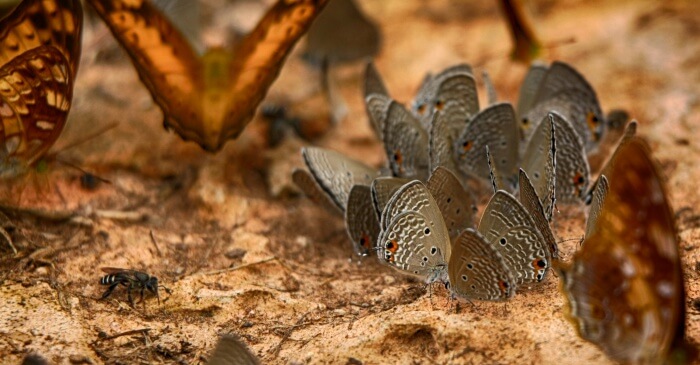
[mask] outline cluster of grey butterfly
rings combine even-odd
[[[425,78],[410,108],[392,100],[374,65],[367,65],[365,84],[365,104],[372,127],[383,143],[388,162],[387,167],[379,171],[336,152],[314,147],[301,149],[307,170],[294,170],[293,180],[311,200],[345,216],[346,227],[356,253],[363,256],[375,253],[382,263],[432,282],[444,282],[454,293],[469,299],[500,301],[512,297],[518,287],[533,285],[542,281],[558,256],[558,248],[550,224],[556,202],[571,203],[590,201],[594,191],[587,156],[596,149],[609,124],[604,118],[595,91],[577,71],[565,63],[555,62],[549,66],[537,64],[530,68],[521,87],[517,108],[506,102],[498,102],[495,90],[484,73],[489,105],[480,110],[474,74],[470,65],[457,65]],[[475,198],[464,184],[469,178],[492,185],[494,191],[477,225]],[[627,126],[625,139],[635,134],[636,121]]]

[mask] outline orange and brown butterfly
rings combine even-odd
[[[82,8],[79,0],[24,0],[13,11],[0,21],[0,177],[7,178],[20,176],[41,159],[58,138],[65,124],[72,100],[73,84],[79,63],[82,26]]]
[[[279,73],[286,57],[296,42],[306,31],[315,17],[319,14],[328,0],[278,0],[267,12],[252,31],[231,49],[213,48],[200,57],[176,28],[155,6],[146,0],[88,0],[127,52],[136,68],[141,79],[163,111],[165,128],[175,130],[183,139],[194,141],[207,151],[214,152],[220,150],[226,141],[237,137],[253,117],[258,105]]]
[[[672,211],[669,205],[661,173],[652,158],[645,142],[634,136],[618,150],[607,176],[601,178],[593,201],[585,240],[570,264],[559,268],[562,289],[568,301],[567,316],[574,325],[581,337],[596,344],[612,359],[624,363],[665,363],[686,362],[688,354],[683,348],[685,317],[685,297],[682,268],[679,256],[678,237]]]

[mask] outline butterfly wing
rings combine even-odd
[[[301,169],[295,169],[292,174],[292,179],[296,186],[314,203],[334,213],[342,214],[342,212],[333,199],[321,188],[312,175],[308,171]]]
[[[0,68],[0,115],[2,122],[0,126],[0,144],[3,148],[0,152],[0,176],[13,177],[20,174],[45,154],[58,138],[65,124],[72,100],[73,80],[70,64],[61,51],[51,46],[40,46],[22,54]]]
[[[591,236],[586,237],[582,248],[574,256],[572,264],[561,269],[562,287],[570,305],[567,315],[583,338],[596,344],[612,359],[627,363],[662,363],[682,338],[684,330],[685,304],[682,268],[679,255],[678,242],[673,213],[669,205],[661,174],[651,157],[647,146],[641,139],[632,139],[620,148],[609,174],[609,189]]]
[[[99,15],[128,54],[140,78],[151,94],[154,101],[162,108],[165,128],[173,128],[184,140],[192,140],[202,144],[202,138],[204,134],[203,117],[198,95],[202,94],[203,86],[201,82],[201,65],[197,55],[185,38],[157,8],[148,1],[108,0],[88,0]]]
[[[533,107],[536,94],[542,80],[547,72],[548,68],[546,65],[539,63],[532,63],[528,71],[519,90],[519,95],[517,105],[517,116],[521,117]]]
[[[499,189],[492,197],[486,207],[478,227],[478,232],[483,235],[487,242],[499,250],[511,269],[518,285],[529,283],[539,282],[543,280],[550,265],[550,251],[531,217],[529,212],[512,195]]]
[[[489,178],[489,169],[485,151],[487,145],[496,163],[496,167],[504,179],[511,180],[515,177],[518,161],[518,152],[519,134],[514,111],[510,103],[499,103],[488,107],[475,115],[458,137],[455,143],[454,149],[458,166],[463,173],[485,179]]]
[[[457,171],[454,156],[454,150],[455,141],[468,122],[475,108],[478,112],[478,102],[474,78],[471,73],[461,69],[457,69],[446,75],[439,75],[435,81],[437,85],[437,89],[432,106],[434,108],[432,120],[428,127],[429,133],[429,147],[430,167],[431,171],[439,166],[443,166],[453,171]]]
[[[433,172],[427,182],[426,185],[431,194],[434,198],[442,214],[447,227],[450,239],[456,238],[463,230],[474,227],[474,216],[476,209],[476,203],[474,198],[470,192],[466,190],[454,173],[447,169],[442,167],[438,167]]]
[[[350,191],[345,215],[346,227],[349,236],[353,244],[355,251],[358,256],[367,256],[376,245],[376,241],[380,231],[378,218],[373,205],[371,191],[369,186],[361,185],[354,185]]]
[[[261,364],[259,360],[245,345],[241,340],[241,339],[233,335],[227,334],[221,337],[216,346],[207,364],[208,365],[256,365]]]
[[[0,65],[6,64],[19,55],[30,49],[45,45],[55,46],[64,56],[70,65],[72,79],[77,73],[80,57],[82,26],[82,8],[79,0],[24,0],[12,12],[0,21]]]
[[[314,147],[307,147],[302,149],[302,156],[311,174],[318,184],[331,198],[342,211],[346,210],[348,198],[351,188],[355,185],[365,185],[369,186],[378,175],[377,171],[366,165],[358,161],[349,158],[337,152]]]
[[[371,189],[373,205],[378,216],[380,217],[386,205],[394,194],[399,188],[411,181],[408,179],[389,177],[379,177],[372,182]]]
[[[279,74],[286,58],[295,44],[308,29],[315,18],[322,10],[329,0],[279,0],[271,7],[257,25],[234,49],[228,73],[230,80],[229,86],[224,95],[228,95],[225,115],[220,117],[222,121],[220,135],[215,145],[212,138],[209,143],[219,149],[227,139],[236,138],[254,115],[258,105],[266,95],[269,88]]]
[[[557,188],[556,195],[557,200],[566,203],[571,203],[580,202],[584,197],[590,182],[590,169],[584,146],[580,137],[567,120],[556,112],[551,112],[550,115],[555,127],[554,131],[557,151],[556,158],[556,184]]]
[[[389,97],[388,91],[383,81],[381,76],[374,63],[370,61],[367,64],[365,69],[364,90],[364,94],[365,98],[372,94],[377,94]]]
[[[555,166],[560,163],[557,159],[561,158],[561,151],[556,152],[556,150],[561,148],[561,142],[555,139],[555,125],[554,116],[550,114],[545,121],[542,121],[533,134],[525,150],[522,160],[521,167],[527,174],[529,181],[533,186],[547,220],[551,219],[552,211],[554,207],[556,176],[557,170]]]
[[[416,178],[422,180],[426,180],[429,174],[428,137],[426,130],[422,128],[420,124],[402,105],[392,101],[388,109],[383,135],[385,151],[389,161],[389,166],[394,176],[408,178]]]
[[[550,226],[548,217],[545,214],[545,210],[543,207],[534,187],[531,182],[526,172],[522,169],[520,169],[519,178],[520,201],[525,209],[529,212],[537,228],[540,232],[549,250],[550,256],[554,259],[558,259],[558,246]],[[550,201],[550,205],[553,205],[553,201]]]
[[[592,194],[592,199],[586,224],[585,237],[591,237],[598,224],[598,219],[602,211],[604,202],[609,190],[609,184],[605,175],[601,175],[598,180],[595,189]]]
[[[438,99],[438,95],[441,84],[446,80],[456,75],[462,74],[473,75],[471,66],[464,64],[458,64],[447,68],[434,77],[428,75],[424,80],[412,104],[412,111],[415,116],[421,123],[424,129],[429,130],[430,124],[433,120],[433,114],[438,110],[442,108]],[[462,92],[469,92],[461,102],[466,106],[466,113],[465,118],[475,114],[479,111],[478,99],[475,83],[472,76],[470,85],[462,84]]]
[[[388,96],[381,94],[373,93],[365,98],[365,107],[372,127],[378,137],[383,140],[384,139],[383,132],[385,128],[389,107],[392,101]]]
[[[467,229],[458,236],[453,246],[453,250],[448,267],[450,286],[453,292],[468,299],[473,299],[493,301],[503,301],[515,295],[516,283],[501,253],[493,247],[477,232],[472,229]]]

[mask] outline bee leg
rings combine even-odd
[[[102,294],[101,299],[104,299],[108,297],[119,284],[120,283],[116,283],[111,285],[110,285],[108,289]]]
[[[127,289],[128,299],[130,304],[133,309],[134,305],[133,299],[131,294],[132,286],[129,286]]]

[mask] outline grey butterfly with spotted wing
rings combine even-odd
[[[385,151],[388,157],[389,166],[394,176],[421,180],[424,181],[429,177],[428,135],[426,131],[414,117],[399,103],[392,101],[389,106],[384,125],[383,138]]]
[[[433,104],[429,105],[435,110],[429,112],[434,116],[428,127],[429,135],[429,157],[431,171],[440,165],[454,171],[458,171],[455,160],[454,147],[456,140],[469,122],[469,118],[478,111],[478,103],[475,92],[475,82],[471,73],[462,68],[458,68],[445,75],[440,75],[435,81],[436,90],[432,98]]]
[[[391,101],[391,99],[380,75],[373,62],[368,62],[365,69],[364,92],[364,98],[366,111],[372,127],[379,139],[383,139],[383,133],[385,121]]]
[[[369,186],[379,175],[376,170],[358,161],[353,160],[337,152],[313,147],[302,148],[302,155],[309,171],[295,170],[293,174],[293,181],[312,201],[336,213],[344,214],[348,235],[352,241],[355,253],[360,256],[366,256],[373,248],[379,232],[378,225],[378,217],[375,211]]]
[[[532,63],[520,87],[519,92],[518,100],[516,108],[518,120],[521,120],[525,113],[529,111],[534,106],[536,93],[542,80],[548,69],[548,67],[542,63],[537,62]],[[526,128],[530,126],[522,126]]]
[[[504,179],[510,182],[514,181],[517,172],[518,160],[519,133],[514,111],[512,105],[508,103],[498,103],[488,107],[477,114],[471,119],[456,140],[453,148],[458,168],[464,174],[486,180],[490,178],[490,170],[485,151],[487,145],[494,158],[495,167]]]
[[[447,68],[434,77],[427,75],[417,93],[412,104],[411,110],[414,116],[420,121],[422,126],[427,130],[429,130],[434,117],[434,113],[442,108],[443,101],[440,100],[439,96],[441,85],[446,80],[457,74],[464,74],[473,75],[472,68],[466,64],[459,64]],[[458,101],[463,104],[465,113],[464,118],[468,118],[479,111],[478,95],[475,82],[473,76],[463,86],[462,99]]]
[[[517,286],[542,282],[551,264],[551,252],[542,234],[531,216],[530,212],[514,197],[506,191],[499,190],[490,199],[479,223],[477,230],[489,244],[499,250],[516,281]]]
[[[416,179],[400,187],[394,194],[384,208],[381,218],[381,225],[382,229],[379,236],[378,257],[381,262],[409,274],[423,278],[429,283],[437,281],[447,282],[447,265],[450,255],[451,247],[448,230],[443,219],[437,203],[425,185]]]
[[[583,142],[587,152],[595,151],[605,132],[605,123],[601,108],[594,90],[582,75],[569,65],[562,62],[554,62],[547,70],[540,80],[537,91],[532,98],[531,107],[527,110],[520,111],[521,115],[521,127],[527,140],[539,123],[549,112],[556,111],[571,122],[572,126]],[[534,80],[538,78],[533,76]]]

